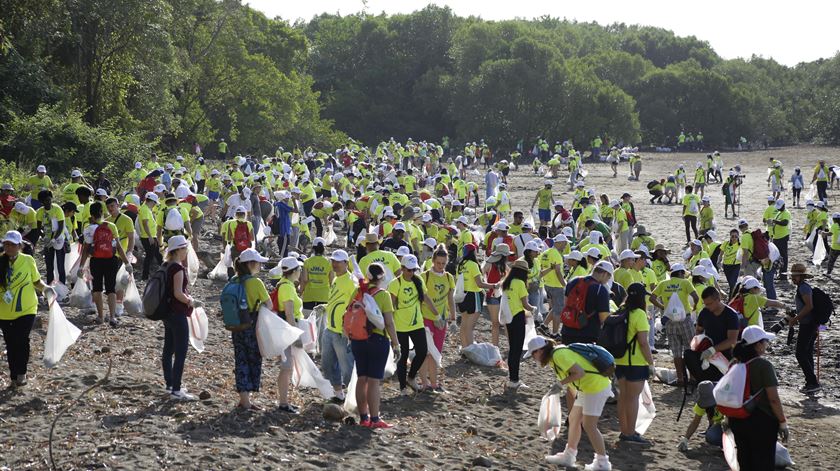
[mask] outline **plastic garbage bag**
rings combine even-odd
[[[562,401],[559,394],[552,394],[548,393],[542,399],[538,419],[538,430],[541,437],[549,441],[552,441],[559,436],[563,425],[562,408]]]
[[[790,456],[788,449],[778,442],[776,442],[775,460],[775,464],[776,468],[784,468],[795,465]]]
[[[815,242],[817,234],[817,228],[813,228],[805,242],[805,245],[813,252],[815,246]]]
[[[462,349],[463,355],[471,362],[481,366],[497,366],[501,364],[502,358],[500,351],[498,347],[489,343],[474,343]]]
[[[302,330],[302,334],[300,338],[304,350],[308,353],[315,354],[318,350],[318,333],[317,318],[310,313],[310,315],[297,321],[297,327]]]
[[[51,285],[55,291],[56,297],[56,301],[62,302],[70,295],[70,290],[67,286],[56,279]]]
[[[51,368],[57,365],[68,348],[75,343],[81,332],[75,325],[68,321],[63,311],[56,300],[52,299],[49,305],[49,324],[44,349],[44,363],[47,368]]]
[[[389,351],[384,372],[384,378],[386,379],[392,376],[396,373],[396,368],[397,370],[395,355],[393,349],[389,347]]]
[[[97,308],[93,302],[91,290],[87,282],[83,279],[79,279],[75,284],[69,296],[69,305],[84,310],[93,309]]]
[[[355,391],[357,383],[358,377],[355,366],[354,366],[352,371],[351,378],[346,390],[346,394],[344,403],[343,407],[347,413],[352,414],[356,414],[358,410]]]
[[[228,281],[227,267],[225,261],[225,256],[226,255],[222,254],[218,263],[211,272],[208,273],[207,278],[214,281]]]
[[[674,383],[677,379],[676,369],[663,368],[661,367],[655,367],[655,375],[657,379],[661,382],[665,384],[670,384]]]
[[[523,346],[523,351],[527,350],[527,346],[529,341],[537,336],[534,319],[531,315],[526,318],[525,336]]]
[[[129,275],[126,269],[124,264],[121,264],[120,268],[117,274],[116,281],[116,291],[125,293],[129,283]]]
[[[722,441],[725,460],[729,466],[731,471],[740,471],[740,467],[737,458],[737,450],[733,432],[728,427],[724,432]]]
[[[66,280],[68,284],[74,284],[78,276],[79,264],[80,260],[79,247],[77,243],[70,243],[70,249],[65,256],[65,266]]]
[[[457,274],[458,275],[454,292],[454,300],[456,303],[460,303],[464,301],[466,295],[464,283],[464,273]]]
[[[325,246],[331,246],[336,240],[336,235],[331,222],[326,224],[324,230],[324,234]]]
[[[820,266],[823,261],[825,260],[826,256],[826,250],[825,245],[821,239],[817,238],[812,259],[812,263],[816,266]]]
[[[374,298],[370,294],[366,293],[363,296],[363,302],[367,318],[377,329],[385,329],[385,323],[384,316]]]
[[[503,325],[507,325],[511,323],[513,319],[513,316],[510,308],[509,299],[506,293],[503,292],[500,302],[498,317],[499,323]]]
[[[223,260],[226,268],[232,268],[233,266],[233,261],[231,257],[231,247],[230,245],[226,245],[223,257]]]
[[[323,377],[319,369],[307,353],[302,349],[296,347],[292,347],[292,360],[293,364],[292,383],[297,387],[302,388],[306,387],[318,389],[322,397],[326,399],[330,399],[336,395],[330,382]]]
[[[265,307],[261,307],[258,316],[256,328],[256,334],[259,348],[261,355],[264,359],[270,359],[279,356],[285,361],[285,350],[298,340],[303,332],[296,327],[289,325],[284,319]]]
[[[635,431],[641,435],[645,435],[644,434],[651,424],[656,415],[656,409],[653,401],[652,394],[648,381],[645,382],[642,392],[639,396],[639,405],[637,418],[635,426]]]
[[[190,285],[194,285],[197,280],[200,267],[200,263],[196,253],[194,249],[191,244],[187,244],[187,269]]]
[[[425,327],[425,330],[428,356],[429,354],[435,362],[438,368],[442,368],[442,355],[435,345],[433,337],[429,327]]]
[[[191,315],[187,318],[189,329],[189,337],[190,343],[196,351],[200,353],[204,351],[204,343],[208,336],[209,330],[209,324],[206,312],[203,308],[199,307],[194,309]]]
[[[684,306],[678,294],[679,293],[673,293],[670,298],[667,305],[663,316],[668,317],[670,321],[679,322],[685,320],[686,316],[686,311]]]
[[[142,299],[133,277],[131,277],[129,281],[128,286],[125,291],[125,296],[123,300],[123,305],[126,312],[127,313],[132,316],[144,316],[144,313]]]

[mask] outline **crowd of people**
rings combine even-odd
[[[597,193],[586,182],[588,163],[569,141],[557,144],[552,155],[545,140],[538,141],[533,171],[542,181],[531,203],[513,200],[506,183],[519,154],[498,161],[485,143],[468,143],[463,154],[449,158],[438,144],[389,140],[371,150],[354,141],[332,153],[279,148],[274,156],[227,156],[228,144],[218,146],[222,161],[178,157],[137,162],[122,188],[100,175],[91,182],[77,169],[58,187],[41,165],[21,189],[4,182],[0,196],[4,254],[0,258],[0,317],[13,387],[26,386],[29,340],[42,291],[47,302],[66,302],[63,296],[74,284],[85,283],[91,289],[97,322],[118,328],[125,292],[119,280],[121,270],[145,283],[161,273],[168,292],[162,362],[165,389],[173,400],[195,400],[182,381],[189,340],[187,320],[199,303],[189,293],[197,268],[189,255],[211,238],[221,239],[222,307],[229,287],[239,288],[238,324],[230,326],[240,409],[260,409],[251,396],[261,389],[262,360],[257,318],[271,312],[293,327],[318,311],[320,368],[337,401],[344,402],[355,369],[355,398],[361,427],[391,428],[380,408],[381,387],[389,361],[393,361],[401,395],[447,393],[435,357],[444,351],[446,337],[453,333],[462,352],[479,343],[508,349],[498,363],[507,369],[509,391],[522,388],[521,363],[530,357],[542,367],[550,364],[568,407],[568,435],[564,452],[547,457],[548,462],[574,467],[583,430],[596,453],[588,470],[612,468],[597,424],[605,405],[616,393],[621,442],[637,446],[651,443],[634,430],[644,382],[656,374],[657,346],[668,345],[675,368],[672,384],[698,390],[694,417],[678,447],[684,450],[705,415],[711,424],[705,440],[719,444],[710,428],[727,422],[737,444],[741,469],[764,469],[773,457],[777,436],[788,438],[773,365],[763,357],[773,336],[763,318],[787,307],[777,299],[775,283],[789,276],[796,287],[796,303],[781,318],[799,329],[795,355],[806,380],[801,392],[811,394],[822,388],[814,371],[814,345],[825,316],[805,264],[787,264],[791,235],[808,236],[811,249],[826,252],[829,275],[840,252],[840,212],[828,217],[828,189],[836,175],[822,160],[813,171],[816,195],[806,194],[807,222],[801,231],[794,230],[783,191],[790,181],[797,209],[805,181],[800,167],[786,180],[782,163],[772,159],[768,168],[768,204],[761,221],[739,220],[720,238],[725,222],[716,218],[707,193],[714,181],[725,196],[725,217],[738,217],[742,173],[736,165],[727,171],[717,151],[698,164],[691,182],[683,165],[649,184],[650,204],[677,204],[685,227],[686,252],[674,255],[638,221],[633,195]],[[724,417],[714,406],[713,382],[722,379],[730,363],[750,363],[748,385],[758,405],[747,417]],[[289,397],[294,345],[283,356],[278,382],[279,411],[298,413]],[[606,159],[617,177],[617,162],[628,159],[630,179],[640,179],[641,157],[636,150],[611,148]],[[605,373],[598,363],[603,336],[618,325],[627,342],[607,351],[615,372]],[[558,199],[557,184],[565,177],[573,194],[568,206]],[[480,343],[475,330],[488,312],[491,338]],[[355,330],[351,313],[362,304],[369,323]],[[202,300],[203,305],[215,310],[216,300]],[[39,271],[35,257],[43,257],[45,270]],[[262,273],[270,259],[277,265]],[[708,366],[722,358],[724,367]]]

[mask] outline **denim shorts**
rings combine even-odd
[[[632,382],[643,381],[649,378],[649,366],[635,366],[617,365],[615,369],[615,375],[617,379],[625,379]]]

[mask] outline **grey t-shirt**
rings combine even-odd
[[[801,311],[804,306],[804,302],[801,296],[812,296],[812,289],[810,285],[804,282],[799,285],[795,299],[797,311]],[[799,320],[800,324],[810,324],[812,321],[812,317],[810,313]],[[813,297],[812,300],[813,303]]]

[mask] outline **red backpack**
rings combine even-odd
[[[363,300],[365,292],[373,296],[382,290],[376,287],[368,291],[366,282],[361,282],[359,288],[355,296],[348,306],[344,314],[342,325],[345,335],[352,340],[367,340],[370,336],[374,327],[372,323],[368,320]]]
[[[93,241],[92,245],[93,251],[91,257],[99,259],[109,259],[114,257],[115,253],[115,239],[114,234],[109,224],[103,222],[96,227],[93,234]]]
[[[589,287],[597,281],[592,279],[582,278],[577,281],[569,294],[566,298],[566,302],[560,316],[561,321],[563,325],[572,329],[582,329],[586,327],[591,316],[585,312],[587,295]]]
[[[234,242],[234,248],[240,253],[247,249],[251,247],[250,233],[248,229],[248,222],[237,222],[236,229],[235,227],[233,240]]]
[[[757,229],[751,232],[753,243],[753,253],[752,255],[753,259],[758,261],[763,260],[769,258],[769,245],[767,240],[764,235],[763,231],[761,229]]]

